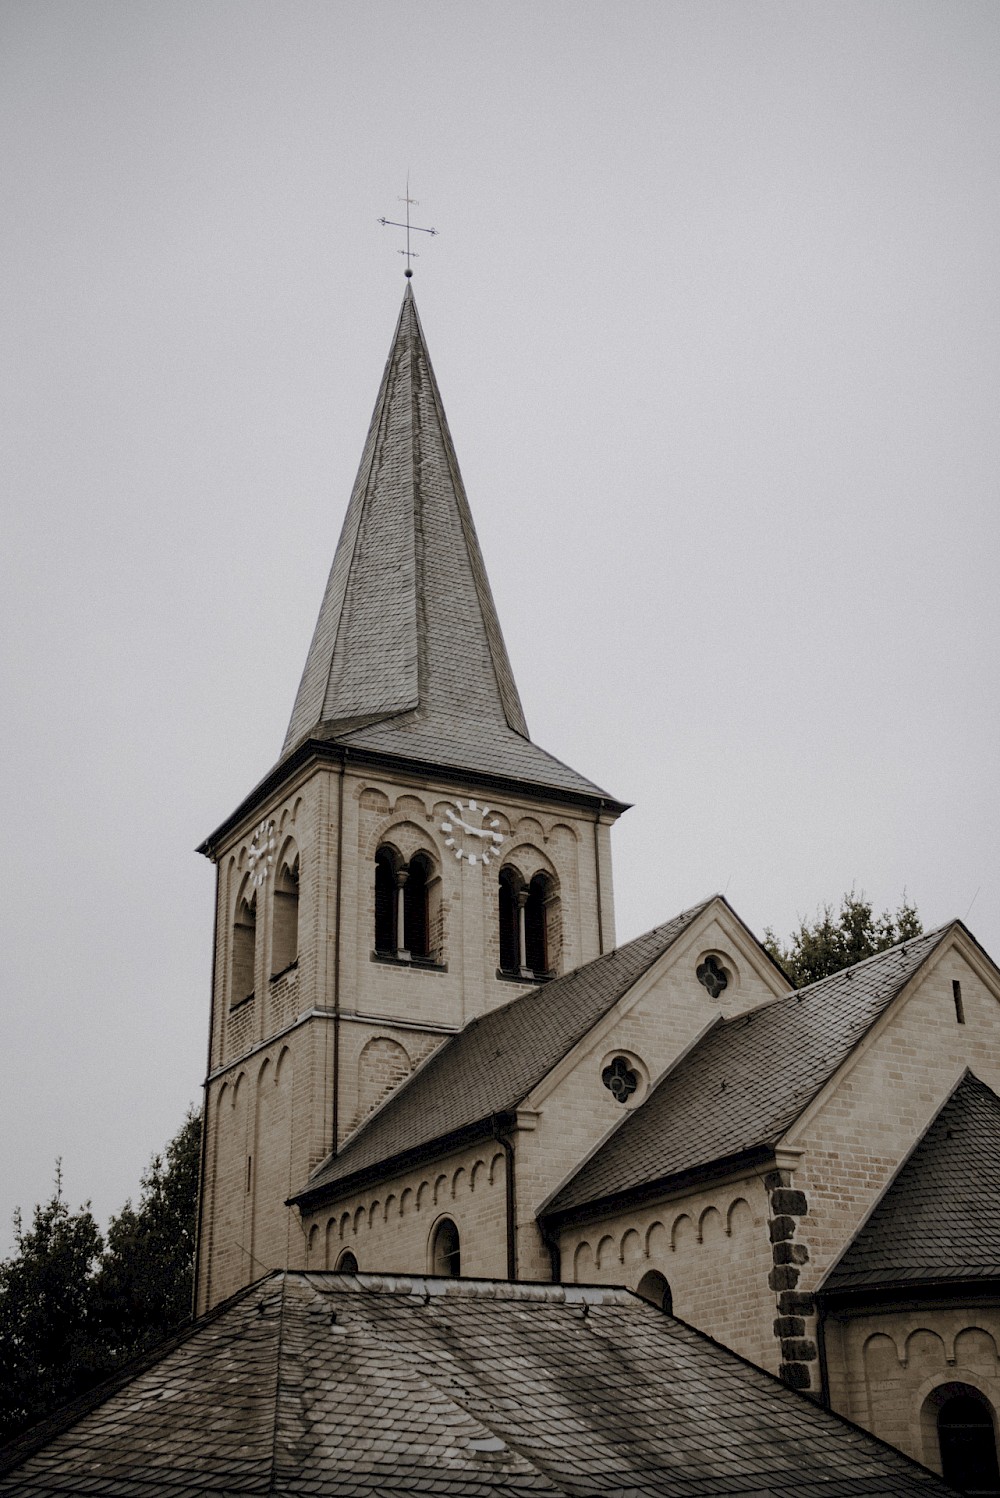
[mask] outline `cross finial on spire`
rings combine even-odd
[[[410,221],[410,207],[418,205],[418,201],[409,196],[409,174],[407,174],[405,197],[398,199],[406,204],[406,215],[405,222],[391,221],[384,217],[377,220],[381,225],[403,228],[406,232],[406,247],[397,252],[406,256],[407,265],[404,273],[407,278],[412,277],[411,258],[419,258],[417,252],[411,250],[410,237],[412,232],[424,232],[435,236],[438,232],[435,228],[412,225]]]

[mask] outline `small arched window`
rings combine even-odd
[[[375,952],[384,956],[395,956],[397,949],[397,919],[398,911],[397,888],[397,873],[401,861],[392,849],[384,846],[378,849],[375,859]]]
[[[255,980],[256,916],[256,894],[249,902],[242,892],[238,899],[233,928],[231,1005],[235,1006],[253,996]]]
[[[336,1266],[337,1272],[356,1274],[359,1270],[358,1261],[355,1254],[349,1249],[345,1249],[339,1256]]]
[[[526,886],[517,869],[507,866],[500,870],[498,896],[500,973],[508,975],[539,979],[550,975],[549,909],[552,895],[552,883],[547,874],[537,873]]]
[[[500,969],[502,973],[519,976],[521,965],[520,957],[519,916],[517,894],[521,881],[515,871],[509,867],[503,867],[499,875],[499,947]]]
[[[460,1243],[458,1230],[454,1222],[448,1218],[443,1218],[435,1227],[432,1238],[430,1258],[432,1274],[444,1277],[460,1277]]]
[[[546,975],[549,971],[547,920],[547,905],[550,889],[550,881],[545,874],[539,873],[533,877],[528,888],[528,896],[525,905],[525,941],[526,967],[537,976]]]
[[[298,858],[293,856],[293,862],[284,862],[275,881],[273,901],[271,975],[276,976],[291,967],[298,960],[299,872]]]
[[[668,1314],[672,1314],[672,1293],[669,1283],[663,1274],[656,1270],[649,1270],[640,1280],[636,1291],[638,1295]]]
[[[940,1404],[937,1413],[937,1425],[943,1477],[962,1492],[986,1495],[1000,1494],[1000,1467],[998,1463],[996,1433],[992,1411],[985,1397],[969,1385],[955,1384]]]
[[[394,958],[399,961],[429,961],[433,958],[432,943],[440,943],[440,908],[439,881],[435,880],[431,861],[425,853],[417,853],[405,864],[396,849],[384,845],[377,850],[375,861],[375,951],[377,956]],[[431,910],[432,888],[435,894],[437,916]]]
[[[428,885],[431,870],[427,859],[423,854],[417,854],[409,861],[403,890],[405,947],[413,958],[421,959],[429,956]]]

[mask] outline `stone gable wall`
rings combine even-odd
[[[789,1134],[789,1142],[804,1152],[789,1182],[802,1196],[804,1209],[796,1218],[800,1260],[783,1266],[784,1289],[803,1299],[807,1338],[816,1339],[813,1294],[826,1273],[859,1228],[878,1197],[937,1112],[966,1066],[995,1091],[1000,1091],[1000,1004],[954,945],[940,955],[907,998],[893,1008],[864,1042],[813,1114]],[[952,981],[961,982],[966,1023],[957,1024]],[[813,1354],[807,1387],[818,1388],[819,1370]],[[863,1371],[856,1365],[842,1376],[852,1379]]]

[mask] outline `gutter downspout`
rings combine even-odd
[[[344,784],[348,752],[345,747],[342,751],[338,788],[338,817],[336,863],[337,896],[334,947],[333,1004],[334,1013],[333,1058],[332,1154],[337,1154],[339,1142],[339,1083],[340,1039],[340,983],[342,904],[343,840]]]
[[[599,955],[603,955],[604,951],[603,916],[602,912],[603,900],[599,838],[599,830],[600,818],[605,804],[603,798],[595,815],[594,828],[594,843],[595,871],[597,898],[597,929],[599,949]]]
[[[826,1318],[824,1305],[821,1296],[817,1294],[816,1301],[817,1320],[816,1331],[820,1379],[819,1401],[823,1408],[830,1409],[831,1405],[825,1323]]]
[[[197,1315],[199,1284],[199,1274],[202,1258],[202,1236],[204,1221],[204,1197],[208,1140],[209,1098],[209,1077],[212,1070],[212,1046],[215,1012],[219,919],[221,870],[213,855],[212,860],[216,867],[216,893],[213,923],[213,945],[211,979],[211,993],[212,999],[206,1065],[206,1080],[203,1085],[203,1097],[198,1186],[195,1260],[192,1281],[192,1318]]]
[[[506,1157],[505,1170],[506,1202],[506,1239],[507,1279],[514,1283],[517,1279],[516,1220],[516,1201],[514,1147],[512,1141],[503,1126],[501,1117],[494,1114],[491,1121],[493,1136],[503,1149]]]
[[[542,1218],[537,1218],[538,1224],[543,1241],[549,1253],[551,1266],[552,1283],[557,1284],[561,1283],[561,1249],[557,1238]]]

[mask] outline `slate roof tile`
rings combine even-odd
[[[870,1216],[823,1281],[822,1290],[1000,1277],[1000,1097],[967,1070],[885,1190]]]
[[[704,901],[644,935],[471,1021],[459,1034],[447,1040],[415,1074],[344,1145],[340,1151],[317,1168],[299,1199],[323,1188],[333,1188],[354,1175],[516,1107],[534,1087],[692,923],[710,901]]]
[[[359,1495],[548,1495],[692,1498],[702,1494],[890,1495],[894,1498],[948,1492],[940,1480],[691,1329],[620,1289],[492,1283],[400,1277],[290,1272],[273,1276],[237,1296],[123,1386],[92,1396],[0,1456],[0,1498],[71,1497],[92,1491],[108,1498],[256,1493],[296,1498]],[[269,1415],[258,1432],[262,1464],[249,1469],[238,1456],[245,1436],[242,1392],[260,1393]],[[208,1325],[230,1332],[232,1344],[247,1349],[240,1386],[222,1378]],[[146,1397],[166,1383],[183,1387],[183,1397],[161,1401],[152,1429]],[[263,1329],[256,1312],[261,1302],[268,1306]],[[481,1352],[484,1335],[494,1356]]]
[[[889,949],[832,976],[715,1026],[659,1083],[640,1108],[625,1116],[620,1127],[545,1206],[546,1216],[583,1207],[778,1141],[951,928],[943,928]]]
[[[408,285],[281,756],[308,739],[332,740],[359,749],[502,777],[608,800],[607,793],[531,743],[439,393],[411,290]]]

